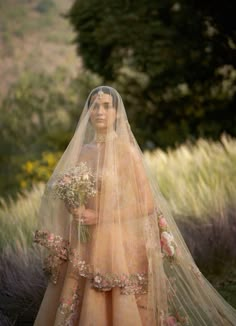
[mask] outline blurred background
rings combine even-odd
[[[46,286],[46,280],[42,270],[43,250],[32,244],[32,238],[37,222],[37,210],[45,184],[73,135],[86,99],[91,89],[102,84],[114,86],[122,96],[132,130],[153,172],[162,192],[168,201],[175,218],[199,268],[214,286],[232,305],[236,307],[236,109],[236,38],[235,1],[191,0],[118,0],[114,1],[102,0],[0,0],[0,177],[0,325],[32,325]]]

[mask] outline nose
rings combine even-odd
[[[97,115],[103,115],[105,111],[102,105],[99,105],[97,111]]]

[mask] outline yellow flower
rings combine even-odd
[[[45,160],[49,166],[54,165],[55,163],[55,155],[53,153],[49,153],[45,152],[43,154],[43,160]]]
[[[26,188],[27,184],[28,183],[24,180],[21,180],[20,183],[20,187],[22,188]]]
[[[26,162],[24,168],[26,172],[30,174],[33,170],[33,163],[31,161],[27,161],[29,162]]]

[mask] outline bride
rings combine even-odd
[[[201,273],[197,267],[173,219],[169,207],[152,177],[130,127],[121,97],[115,89],[107,86],[101,86],[92,90],[87,99],[73,137],[47,183],[40,205],[38,226],[33,241],[47,248],[43,268],[49,282],[33,326],[134,326],[215,325],[236,325],[236,311],[222,298]]]

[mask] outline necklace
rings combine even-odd
[[[117,135],[113,130],[113,132],[106,134],[96,134],[95,137],[95,142],[99,143],[103,143],[107,141],[112,140],[117,137]]]

